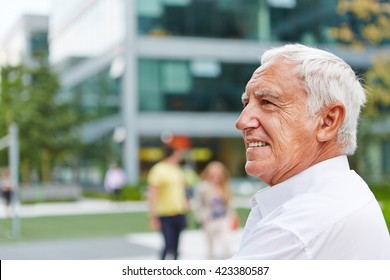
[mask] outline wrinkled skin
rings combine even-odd
[[[328,106],[313,116],[308,116],[307,105],[307,94],[301,82],[292,65],[287,63],[282,58],[273,62],[262,65],[255,71],[247,84],[243,98],[244,108],[236,123],[236,127],[241,130],[245,142],[247,162],[245,168],[248,175],[257,177],[271,186],[277,184],[315,164],[323,160],[340,154],[340,145],[336,143],[337,131],[344,117],[344,106],[338,103]]]

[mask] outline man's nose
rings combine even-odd
[[[249,128],[254,128],[258,126],[259,125],[259,121],[258,120],[253,113],[253,110],[248,106],[244,108],[236,122],[236,127],[237,129],[242,131]]]

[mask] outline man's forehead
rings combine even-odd
[[[265,70],[263,66],[259,66],[253,73],[251,78],[249,82],[253,82],[253,81],[258,79],[264,71]]]
[[[252,76],[248,82],[245,89],[247,96],[253,92],[259,89],[259,83],[262,78],[263,78],[264,74],[264,72],[268,69],[263,66],[260,66],[253,72]]]

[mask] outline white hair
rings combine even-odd
[[[289,44],[284,46],[268,50],[261,56],[261,64],[274,61],[280,58],[284,58],[296,65],[296,69],[299,76],[308,95],[307,104],[308,114],[313,115],[326,106],[334,102],[339,101],[345,106],[346,112],[345,118],[338,132],[337,140],[343,147],[343,153],[347,155],[352,155],[356,149],[356,145],[357,125],[361,108],[365,104],[366,100],[365,92],[359,80],[349,65],[340,58],[326,51],[298,44]]]

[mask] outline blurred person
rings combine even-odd
[[[104,182],[104,187],[107,192],[113,194],[116,199],[118,199],[121,191],[126,182],[126,175],[124,170],[120,167],[119,167],[117,163],[113,163],[107,171],[105,175]]]
[[[186,214],[189,209],[186,191],[185,175],[179,163],[183,160],[184,151],[170,147],[165,147],[165,158],[153,166],[147,175],[148,189],[149,215],[151,228],[155,230],[160,230],[164,240],[164,247],[161,253],[161,259],[178,259],[178,252],[180,236],[181,232],[186,228]]]
[[[298,44],[291,44],[265,51],[261,59],[261,65],[253,74],[247,85],[242,97],[244,108],[236,123],[236,127],[241,130],[246,149],[246,162],[245,169],[247,174],[258,178],[270,186],[254,194],[252,209],[246,222],[240,247],[233,259],[390,259],[390,236],[380,206],[364,180],[349,167],[347,156],[353,154],[356,148],[357,125],[360,111],[366,100],[365,92],[351,67],[338,57],[328,52]]]
[[[12,209],[11,204],[13,192],[13,189],[14,185],[10,175],[9,169],[8,168],[4,168],[1,172],[0,182],[0,186],[2,194],[2,197],[4,201],[6,210],[6,216],[11,218],[12,214]]]
[[[206,234],[208,258],[211,259],[215,258],[215,245],[219,240],[222,244],[224,258],[230,258],[232,251],[231,247],[232,227],[232,218],[235,214],[231,206],[230,181],[229,173],[224,164],[218,161],[211,161],[205,168],[201,174],[201,180],[197,185],[195,189],[195,214],[202,228]]]

